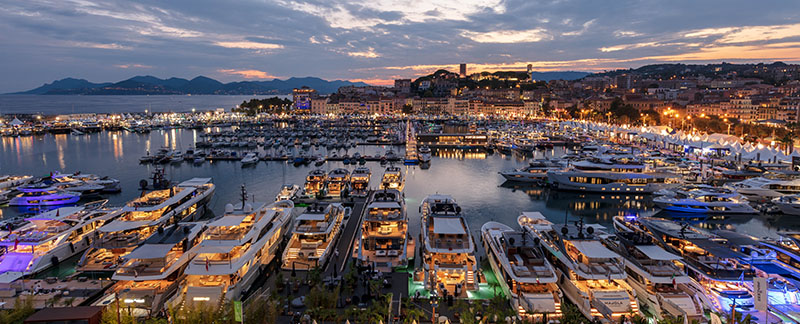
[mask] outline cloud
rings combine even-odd
[[[259,42],[245,41],[219,41],[214,43],[216,45],[222,47],[228,48],[243,49],[266,50],[281,49],[285,47],[279,44],[263,43]]]
[[[381,55],[377,53],[373,50],[375,49],[371,47],[366,51],[356,51],[346,52],[349,56],[353,57],[372,58],[377,58]]]
[[[121,45],[116,43],[105,43],[83,42],[68,42],[68,46],[84,48],[104,49],[121,50],[131,50],[132,48],[128,46]]]
[[[363,82],[371,85],[380,86],[393,86],[394,84],[394,79],[383,79],[375,78],[373,79],[351,79],[348,81],[355,82]]]
[[[535,28],[537,29],[523,30],[506,30],[487,32],[482,33],[469,31],[463,31],[461,35],[474,41],[480,43],[521,43],[536,42],[553,39],[552,37],[544,28]]]
[[[153,67],[149,65],[139,64],[117,64],[113,66],[124,69],[134,68],[145,69],[148,69]]]
[[[566,32],[562,33],[563,36],[577,36],[582,35],[588,31],[591,26],[595,23],[597,19],[592,19],[582,24],[582,29],[576,31]]]
[[[242,77],[246,79],[273,79],[278,77],[272,75],[267,72],[253,69],[242,70],[234,69],[218,69],[217,72],[229,75],[234,75]]]
[[[616,38],[635,37],[641,36],[644,34],[635,31],[619,30],[618,30],[613,33]]]

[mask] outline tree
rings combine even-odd
[[[0,310],[0,323],[19,324],[23,323],[24,320],[35,312],[33,305],[33,295],[29,295],[23,299],[22,297],[17,297],[14,302],[14,308],[10,310]]]
[[[417,322],[425,315],[421,308],[414,304],[410,298],[404,298],[403,303],[403,315],[404,313],[403,323],[406,324]]]
[[[404,104],[402,108],[402,113],[405,114],[410,115],[408,114],[413,114],[413,106],[409,104]]]

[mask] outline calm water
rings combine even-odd
[[[46,115],[80,113],[104,113],[143,112],[147,110],[151,112],[187,112],[193,109],[200,110],[211,110],[219,108],[229,109],[242,102],[254,98],[264,98],[273,97],[276,95],[243,96],[215,95],[160,95],[156,96],[136,95],[117,96],[109,95],[86,96],[78,95],[0,95],[0,114],[42,114]],[[286,95],[278,95],[282,98],[290,98]]]
[[[582,216],[586,222],[595,222],[609,226],[613,216],[623,214],[653,214],[651,196],[616,196],[562,192],[518,184],[506,183],[497,171],[521,167],[528,163],[522,157],[497,154],[489,155],[475,151],[443,150],[435,153],[431,166],[427,171],[415,166],[405,166],[406,181],[405,192],[412,232],[415,236],[419,230],[419,204],[425,196],[435,193],[450,194],[460,203],[466,215],[473,233],[479,233],[481,225],[487,221],[494,220],[516,227],[516,219],[521,211],[540,211],[554,222],[573,221]],[[118,178],[122,183],[123,192],[106,196],[112,205],[120,205],[139,195],[138,181],[149,177],[153,166],[139,164],[137,159],[148,151],[154,152],[162,145],[184,150],[192,146],[201,133],[196,130],[168,130],[142,135],[123,132],[105,132],[82,136],[54,135],[15,138],[11,137],[0,137],[0,174],[30,174],[41,177],[52,171],[71,172],[79,171]],[[226,203],[238,201],[239,187],[244,183],[257,200],[272,201],[283,183],[302,184],[306,175],[314,166],[295,167],[284,162],[261,162],[255,166],[243,168],[238,162],[221,161],[197,166],[185,162],[179,165],[166,164],[167,177],[177,182],[194,177],[211,177],[218,189],[209,207],[218,215],[222,212]],[[759,237],[773,236],[776,230],[800,228],[800,221],[784,216],[760,216],[705,221],[704,226],[722,226]],[[373,154],[386,151],[387,147],[377,146],[360,146],[349,153]],[[372,185],[377,187],[383,168],[378,163],[367,162],[373,172]],[[0,208],[1,216],[10,217],[21,213],[15,207]],[[322,168],[329,170],[340,166],[351,170],[356,166],[345,166],[340,162],[328,162]],[[559,149],[538,153],[547,156],[563,154]],[[325,148],[320,148],[314,153],[325,154]]]

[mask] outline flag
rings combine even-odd
[[[743,270],[740,276],[739,280],[742,286],[743,284],[744,286],[744,272]]]
[[[677,289],[677,285],[674,271],[671,276],[673,288],[676,289]]]
[[[18,246],[19,242],[19,238],[17,237],[15,237],[14,246],[14,250],[16,250]]]
[[[206,257],[205,262],[205,268],[208,273],[209,270],[209,262],[208,257]]]

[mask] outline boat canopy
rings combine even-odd
[[[229,253],[237,246],[235,245],[202,245],[202,243],[197,252],[199,254],[220,254]]]
[[[304,213],[297,217],[298,222],[299,221],[325,221],[325,214],[308,213]]]
[[[679,260],[682,258],[674,254],[670,253],[659,247],[654,245],[637,245],[636,248],[650,259],[655,260],[663,260],[667,261],[672,260]]]
[[[726,258],[737,259],[743,257],[744,255],[736,252],[716,242],[706,239],[689,239],[690,242],[705,250],[713,255],[718,258]]]
[[[464,227],[461,222],[460,218],[448,218],[436,217],[433,219],[434,223],[434,233],[439,234],[466,234]]]
[[[596,259],[602,259],[615,258],[620,257],[616,253],[605,247],[601,242],[597,241],[570,241],[579,251],[582,254],[589,258]]]
[[[136,259],[151,259],[164,258],[168,253],[174,246],[174,244],[145,244],[134,250],[130,253],[122,257],[129,260]]]
[[[396,202],[373,202],[369,204],[368,208],[389,209],[397,209],[401,208],[400,204]]]
[[[149,225],[152,221],[121,221],[117,220],[119,221],[114,221],[99,228],[98,231],[105,233],[110,233],[124,231],[138,228]]]
[[[240,225],[245,218],[244,216],[225,216],[207,225],[210,227],[229,227],[236,226]]]
[[[165,207],[176,203],[180,201],[184,198],[195,192],[196,188],[190,187],[185,187],[180,190],[176,193],[167,199],[159,203],[154,205],[132,206],[127,205],[122,208],[124,212],[140,211],[147,212],[156,211]]]

